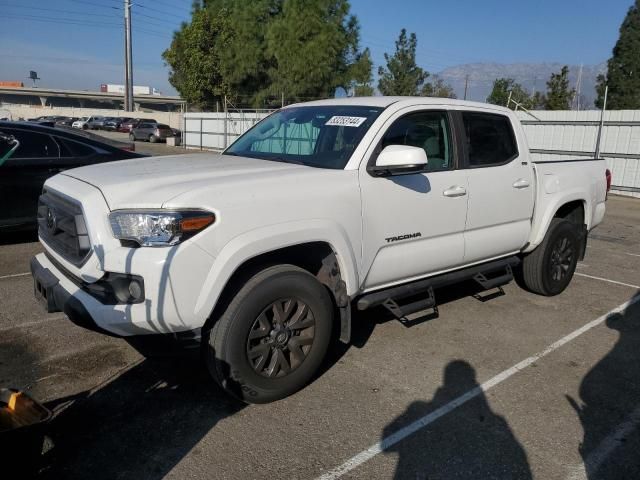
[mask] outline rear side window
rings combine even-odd
[[[171,128],[167,125],[163,124],[157,124],[156,127],[160,129],[170,130],[169,129]]]
[[[17,159],[22,158],[57,158],[59,154],[58,146],[55,142],[49,135],[21,130],[8,130],[5,132],[13,135],[20,143],[20,145],[11,158]]]
[[[514,159],[518,154],[517,146],[509,118],[502,115],[471,112],[463,112],[462,116],[465,132],[469,167],[480,167],[504,164]]]
[[[84,157],[95,154],[96,152],[91,146],[78,142],[64,138],[58,138],[59,142],[61,146],[61,157]]]

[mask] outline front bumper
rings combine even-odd
[[[186,274],[183,268],[173,268],[173,276],[171,270],[165,271],[160,264],[157,269],[145,262],[147,266],[142,276],[145,280],[145,299],[142,303],[104,304],[89,291],[80,279],[63,270],[45,254],[40,254],[31,259],[31,270],[34,281],[34,293],[48,312],[63,312],[74,323],[82,327],[114,336],[124,337],[154,334],[172,334],[196,330],[202,327],[206,319],[195,315],[193,307],[197,289],[185,284],[199,275],[198,269],[191,268],[190,274]],[[190,289],[193,293],[189,295],[172,283],[172,277],[178,284]],[[149,253],[158,254],[160,249],[149,249],[154,251]],[[137,262],[133,262],[133,271]],[[202,280],[196,280],[196,284]]]
[[[53,274],[49,269],[42,265],[37,257],[33,257],[30,263],[31,271],[34,282],[34,293],[37,299],[39,299],[48,313],[62,312],[75,324],[87,329],[111,335],[112,333],[105,330],[98,326],[81,301],[74,297],[71,292],[60,283],[60,278]]]

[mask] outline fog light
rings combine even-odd
[[[143,294],[143,291],[142,286],[139,281],[138,281],[134,279],[130,283],[128,289],[132,300],[135,301],[139,300]]]

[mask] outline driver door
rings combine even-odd
[[[465,171],[457,169],[457,151],[454,139],[453,122],[448,112],[413,107],[399,112],[387,122],[375,140],[377,154],[389,145],[408,145],[423,148],[427,154],[428,164],[426,173],[383,177],[372,176],[364,167],[360,169],[360,179],[363,210],[363,261],[364,289],[373,289],[422,277],[462,265],[464,257],[464,233],[467,210],[467,179]],[[368,165],[375,164],[376,152]]]

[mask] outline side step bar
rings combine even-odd
[[[516,255],[502,259],[429,278],[366,294],[359,298],[357,302],[357,308],[362,311],[382,304],[397,316],[396,312],[405,315],[429,308],[435,308],[435,298],[433,294],[433,289],[457,283],[466,280],[473,279],[485,289],[497,288],[510,282],[513,278],[513,269],[520,264],[520,260]],[[426,292],[428,298],[400,307],[396,304],[397,300]]]

